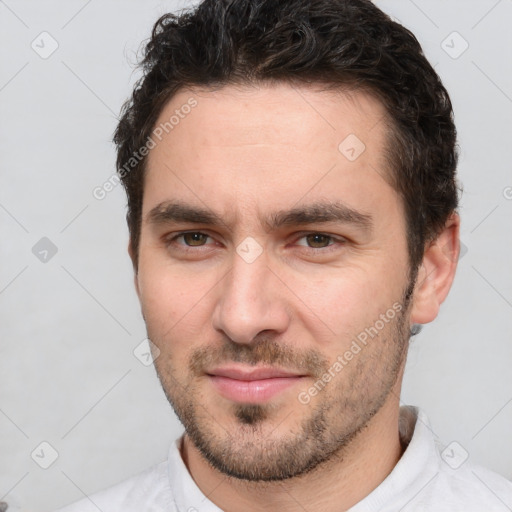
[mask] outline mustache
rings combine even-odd
[[[329,367],[329,363],[326,357],[314,350],[299,351],[269,337],[264,337],[250,344],[238,344],[229,339],[225,339],[220,346],[213,346],[209,345],[195,350],[190,358],[189,369],[194,376],[200,376],[204,374],[206,369],[233,362],[247,364],[253,366],[260,364],[268,366],[276,366],[288,370],[308,374],[318,378],[326,372]]]

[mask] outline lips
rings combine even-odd
[[[267,401],[278,394],[302,381],[306,376],[281,369],[264,367],[257,368],[247,367],[225,367],[212,370],[207,373],[209,381],[220,395],[229,400],[237,402],[254,403],[261,403]]]
[[[210,374],[208,375],[219,376],[244,381],[251,381],[275,378],[291,378],[301,376],[301,375],[278,369],[272,368],[246,368],[248,369],[232,367],[216,369],[206,373]]]

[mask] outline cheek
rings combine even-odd
[[[161,335],[164,329],[169,329],[190,309],[192,300],[191,294],[186,287],[187,284],[185,280],[172,275],[168,272],[155,271],[148,267],[139,269],[139,286],[141,303],[145,319],[151,329]]]
[[[380,271],[374,266],[365,268],[352,269],[334,273],[330,277],[319,279],[305,279],[301,281],[295,277],[298,286],[294,287],[294,291],[300,300],[295,302],[303,314],[302,320],[307,329],[318,334],[315,338],[329,340],[331,344],[339,349],[339,343],[344,344],[359,332],[372,325],[401,298],[401,288],[402,280]],[[332,343],[333,338],[338,339],[338,343]]]
[[[365,324],[369,314],[367,301],[362,288],[355,283],[340,279],[330,279],[328,283],[320,288],[309,288],[298,294],[306,305],[316,314],[312,316],[307,314],[307,309],[302,308],[304,311],[308,329],[319,334],[324,331],[327,342],[327,347],[337,348],[340,343],[344,343],[348,338],[361,324]],[[333,337],[337,340],[333,344]],[[316,335],[314,339],[320,339]]]
[[[215,333],[212,328],[212,318],[215,305],[215,299],[224,283],[224,278],[227,274],[227,266],[217,264],[211,259],[199,260],[191,262],[173,260],[162,248],[154,245],[149,240],[141,245],[138,278],[139,296],[149,338],[159,347],[164,356],[173,358],[178,371],[183,371],[187,367],[181,363],[188,362],[187,357],[192,351],[211,342]]]

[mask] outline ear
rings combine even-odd
[[[139,295],[138,296],[140,300],[140,293],[138,281],[138,271],[136,261],[135,254],[131,240],[130,239],[128,246],[128,253],[132,262],[133,267],[134,271],[134,283],[137,295]]]
[[[444,229],[425,251],[416,282],[410,320],[412,324],[424,324],[433,321],[438,315],[441,303],[445,300],[453,282],[459,257],[460,247],[459,235],[460,231],[460,216],[456,213],[452,213],[445,225]]]

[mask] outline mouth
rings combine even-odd
[[[267,401],[278,394],[303,381],[308,376],[303,374],[295,373],[282,369],[277,368],[263,367],[256,368],[239,366],[229,366],[215,369],[207,372],[207,376],[210,382],[220,395],[229,400],[237,402],[250,403],[262,403]]]

